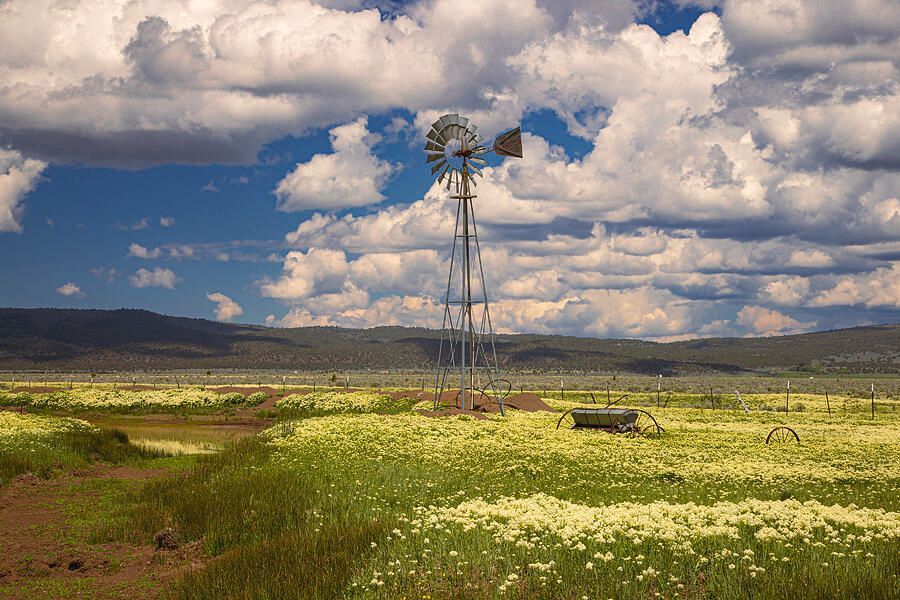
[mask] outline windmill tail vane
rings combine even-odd
[[[483,169],[486,164],[483,154],[493,153],[498,156],[522,158],[521,130],[517,127],[500,135],[488,146],[483,144],[484,140],[470,120],[457,114],[447,114],[435,121],[426,135],[426,163],[439,184],[456,193],[450,197],[457,200],[456,223],[447,282],[435,383],[434,406],[436,411],[445,391],[455,387],[454,379],[459,382],[459,391],[454,398],[457,408],[474,410],[483,402],[498,403],[500,412],[504,414],[503,397],[483,265],[481,257],[473,200],[477,197],[472,191],[477,185],[477,178],[484,178]]]

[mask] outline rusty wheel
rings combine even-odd
[[[474,406],[475,410],[479,408],[483,405],[481,400],[486,400],[489,402],[493,400],[493,398],[483,390],[479,390],[468,390],[469,394],[467,397],[467,402],[470,402],[473,397],[475,398]],[[462,408],[461,405],[461,400],[462,390],[457,392],[455,397],[454,406],[458,409]]]
[[[490,382],[486,385],[480,391],[483,396],[490,397],[493,401],[497,401],[492,395],[493,391],[496,389],[501,399],[504,399],[510,395],[512,387],[512,383],[507,380],[503,379],[498,379],[493,384]]]
[[[650,413],[640,409],[629,409],[629,412],[616,419],[613,423],[611,429],[613,433],[622,433],[630,437],[660,438],[664,432],[664,430]],[[635,419],[631,419],[629,414],[637,413]]]
[[[784,426],[779,426],[772,429],[769,433],[765,441],[766,445],[770,445],[772,443],[785,443],[789,444],[794,443],[801,443],[798,435],[792,428]]]
[[[575,409],[570,409],[563,413],[558,421],[556,428],[558,431],[563,425],[567,429],[572,429],[575,425],[574,417],[570,413]]]

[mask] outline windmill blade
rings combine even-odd
[[[445,165],[447,164],[446,160],[439,162],[435,165],[433,166],[431,170],[431,174],[433,175]]]
[[[434,142],[438,142],[439,138],[440,135],[436,129],[432,128],[426,135],[426,138]]]
[[[443,153],[445,146],[432,141],[426,143],[425,150],[427,152],[438,152]]]
[[[435,129],[439,130],[444,128],[450,124],[450,119],[452,115],[446,114],[439,118],[436,124]]]
[[[440,186],[445,176],[450,168],[449,164],[445,163],[443,171],[440,174],[437,180]]]
[[[447,181],[447,189],[450,191],[451,185],[455,185],[457,190],[459,186],[460,176],[458,169],[451,169],[449,177]]]
[[[452,125],[459,125],[460,123],[460,119],[459,115],[454,113],[449,115],[449,123]]]
[[[457,125],[450,125],[445,132],[442,132],[448,140],[451,139],[459,139],[459,135],[461,128]]]
[[[438,152],[433,154],[429,154],[426,158],[426,164],[433,162],[442,158],[445,158],[445,154],[442,152]]]
[[[470,173],[473,173],[478,175],[478,176],[483,178],[483,174],[481,170],[476,166],[469,164],[471,165],[467,165],[467,169],[468,168]]]
[[[494,152],[498,155],[518,158],[522,158],[522,144],[520,127],[515,128],[499,136],[495,141],[493,147]]]
[[[470,120],[466,117],[458,116],[458,123],[461,127],[466,128],[467,128],[469,121]]]
[[[470,155],[469,160],[477,164],[484,165],[486,164],[486,160],[477,156],[471,156]]]

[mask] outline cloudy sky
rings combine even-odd
[[[487,137],[522,123],[525,159],[490,160],[475,206],[496,325],[501,331],[635,337],[664,340],[726,335],[773,335],[900,320],[900,3],[894,0],[701,0],[696,3],[647,0],[426,0],[410,3],[337,0],[0,0],[0,306],[139,307],[164,313],[285,326],[328,324],[359,327],[387,324],[438,326],[456,206],[431,179],[421,151],[427,126],[445,111],[466,114]]]

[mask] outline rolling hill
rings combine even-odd
[[[5,309],[0,309],[0,370],[138,370],[223,368],[317,370],[374,369],[429,369],[434,363],[439,343],[439,332],[421,328],[387,327],[360,329],[321,327],[282,329],[162,315],[142,310]],[[547,371],[611,371],[669,375],[694,373],[793,370],[886,373],[900,373],[900,325],[881,325],[770,338],[720,338],[664,343],[624,339],[604,339],[525,334],[497,336],[497,351],[504,369]]]

